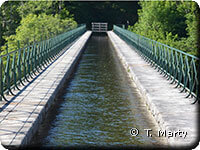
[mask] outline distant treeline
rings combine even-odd
[[[131,27],[130,25],[128,29],[136,33],[168,45],[191,54],[193,55],[197,55],[199,41],[198,37],[199,33],[199,18],[200,20],[199,11],[199,7],[196,2],[188,1],[143,1],[139,2],[141,9],[138,9],[138,22]]]
[[[112,24],[125,24],[128,19],[132,26],[137,20],[137,10],[139,7],[138,2],[93,2],[59,1],[6,1],[0,8],[0,50],[5,52],[6,46],[8,44],[8,50],[11,51],[15,49],[20,45],[20,48],[28,44],[45,39],[75,27],[79,24],[86,23],[89,29],[91,22],[108,22],[111,30]],[[18,42],[20,43],[18,46]]]
[[[0,20],[1,24],[0,37],[1,50],[5,54],[6,45],[8,45],[8,51],[16,50],[19,46],[23,47],[28,44],[32,44],[34,42],[43,40],[51,37],[62,32],[69,30],[76,27],[77,23],[69,12],[69,11],[63,8],[63,2],[61,1],[7,1],[1,6],[0,11]]]
[[[199,7],[196,2],[188,1],[159,1],[121,2],[115,1],[97,2],[55,1],[6,1],[0,8],[0,50],[5,52],[6,46],[8,44],[8,50],[10,51],[34,42],[49,38],[58,34],[74,28],[79,24],[86,23],[89,30],[91,22],[109,22],[109,29],[112,29],[112,24],[120,25],[124,23],[126,27],[129,25],[128,29],[136,33],[157,41],[161,42],[194,55],[197,54],[198,33],[199,13],[198,11]]]

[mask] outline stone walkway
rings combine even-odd
[[[18,95],[14,97],[8,96],[6,97],[9,99],[9,103],[1,104],[0,121],[0,140],[3,145],[11,147],[15,146],[16,148],[20,145],[24,146],[25,145],[29,144],[32,137],[37,130],[39,125],[41,122],[50,105],[54,102],[55,97],[59,90],[63,85],[65,81],[71,74],[76,63],[79,58],[84,47],[91,34],[91,31],[88,31],[82,35],[72,46],[67,49],[67,46],[64,53],[55,61],[51,64],[42,72],[30,83],[23,88]]]
[[[166,135],[171,135],[170,132],[173,132],[173,137],[167,138],[169,144],[173,146],[191,146],[195,142],[197,142],[197,135],[198,137],[197,126],[198,104],[192,105],[191,103],[196,100],[193,98],[185,98],[187,93],[180,93],[180,89],[177,88],[172,84],[155,69],[152,67],[145,61],[138,54],[134,48],[128,45],[122,40],[112,31],[107,31],[109,38],[113,45],[125,68],[126,68],[129,75],[138,88],[147,105],[159,126],[162,132],[166,131]],[[158,134],[160,133],[158,128]],[[176,130],[178,133],[174,133]],[[184,134],[187,132],[187,135]]]

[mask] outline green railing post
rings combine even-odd
[[[6,66],[5,71],[4,82],[6,83],[7,93],[8,95],[9,91],[11,93],[10,85],[11,87],[10,82],[10,55],[8,53],[8,45],[6,45],[6,49],[7,55],[6,53],[7,57]]]

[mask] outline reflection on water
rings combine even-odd
[[[130,84],[130,80],[127,78],[121,65],[116,58],[116,54],[114,54],[110,43],[107,36],[94,36],[93,34],[88,44],[76,71],[72,79],[65,90],[65,94],[62,96],[64,100],[62,102],[59,107],[53,120],[54,121],[45,121],[43,126],[50,126],[50,130],[46,131],[42,131],[44,129],[40,129],[38,136],[42,135],[42,132],[47,132],[41,143],[44,146],[59,146],[82,145],[96,145],[100,146],[117,145],[150,145],[159,144],[158,140],[146,136],[144,129],[147,128],[153,129],[155,125],[153,123],[149,118],[148,113],[136,89]],[[130,128],[136,128],[140,130],[140,134],[138,136],[134,137],[130,135]]]

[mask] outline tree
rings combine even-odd
[[[19,25],[21,18],[19,15],[19,13],[17,11],[17,7],[19,7],[20,3],[17,1],[8,1],[4,2],[0,8],[0,47],[5,44],[4,36],[8,36],[12,34],[15,34],[15,31],[16,29]]]
[[[195,2],[185,2],[180,5],[180,8],[179,8],[181,12],[185,12],[186,21],[187,27],[186,29],[188,37],[186,40],[187,41],[185,45],[184,45],[187,49],[187,51],[191,54],[195,55],[197,54],[198,46],[199,43],[198,42],[199,24],[200,23],[199,8],[198,4]]]
[[[132,25],[137,21],[137,9],[140,7],[137,2],[108,2],[110,1],[102,2],[88,2],[66,1],[61,1],[55,0],[57,1],[8,1],[3,4],[0,9],[0,30],[1,28],[0,35],[0,46],[5,45],[6,40],[10,35],[10,39],[15,38],[16,30],[20,25],[21,20],[31,14],[38,16],[41,14],[52,15],[54,16],[59,14],[59,18],[64,22],[68,22],[70,25],[75,20],[78,24],[86,23],[88,28],[90,28],[91,22],[96,21],[100,22],[104,21],[109,23],[109,29],[112,29],[112,24],[126,24],[128,20],[130,25]]]
[[[90,28],[91,22],[108,22],[109,28],[110,29],[112,29],[112,25],[115,24],[126,24],[128,20],[129,22],[129,24],[132,25],[137,21],[137,10],[139,7],[138,2],[108,2],[110,1],[102,2],[86,2],[68,1],[64,1],[64,8],[65,8],[71,12],[73,15],[74,13],[74,19],[79,23],[86,23],[88,28]]]
[[[197,42],[198,28],[197,26],[199,19],[197,11],[198,11],[198,6],[196,2],[188,1],[189,2],[181,1],[150,1],[152,2],[146,1],[139,2],[141,7],[138,11],[139,19],[137,23],[133,26],[129,26],[129,30],[130,30],[144,36],[149,38],[160,42],[176,48],[192,54],[197,54]]]
[[[24,1],[21,1],[21,5],[17,8],[17,10],[19,13],[21,17],[25,17],[30,14],[34,14],[38,15],[42,13],[50,14],[52,13],[52,9],[53,1],[26,1],[28,2]]]
[[[178,6],[180,2],[166,1],[151,1],[153,2],[145,1],[141,1],[139,4],[141,5],[142,9],[138,10],[139,19],[138,21],[135,25],[133,30],[141,34],[154,39],[157,40],[161,39],[165,39],[166,35],[171,32],[171,34],[175,36],[177,33],[179,37],[185,37],[186,35],[184,31],[185,31],[187,26],[186,26],[185,22],[186,18],[177,9]]]
[[[20,23],[21,24],[16,30],[16,35],[11,35],[5,38],[7,42],[6,44],[8,45],[9,51],[11,51],[15,49],[17,49],[18,44],[18,40],[20,42],[20,46],[23,47],[28,44],[29,44],[49,38],[58,34],[65,31],[65,32],[77,26],[77,24],[73,19],[73,18],[60,19],[60,17],[57,13],[55,16],[51,15],[47,15],[44,13],[38,15],[34,14],[30,14],[23,18],[22,19]],[[5,45],[4,48],[5,50]]]
[[[77,25],[69,11],[64,8],[62,10],[63,4],[63,2],[59,1],[21,1],[17,3],[16,7],[12,6],[14,8],[14,12],[16,12],[20,17],[16,20],[20,22],[14,27],[16,28],[8,28],[9,34],[5,34],[4,30],[3,29],[0,33],[4,35],[5,36],[1,36],[8,46],[9,51],[11,51],[17,49],[18,45],[18,41],[20,42],[20,46],[22,47],[28,44],[53,36],[62,32],[65,32],[71,29],[76,27]],[[0,12],[6,12],[5,8],[11,7],[11,3],[7,3],[6,2],[5,7],[1,7],[2,11]],[[0,49],[5,50],[6,46],[5,45]],[[11,18],[13,17],[11,13]],[[6,16],[8,15],[3,15]]]

